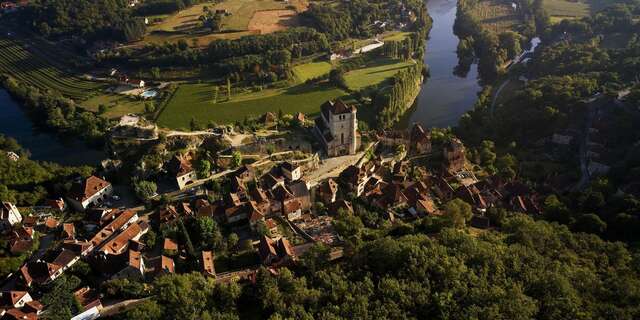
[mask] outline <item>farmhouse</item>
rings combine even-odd
[[[108,196],[112,195],[113,191],[112,185],[108,182],[95,176],[91,176],[79,182],[74,184],[70,192],[67,196],[67,198],[71,204],[76,210],[83,211],[92,205],[97,206],[103,203]]]
[[[184,189],[188,185],[193,183],[197,178],[196,173],[192,166],[192,158],[190,154],[186,154],[182,155],[177,155],[170,161],[169,165],[169,169],[172,174],[174,174],[179,189]]]
[[[334,101],[329,101],[321,106],[321,115],[315,121],[315,132],[323,146],[328,156],[352,155],[356,153],[358,146],[357,128],[358,122],[356,115],[357,111],[355,107],[347,105],[340,100]]]

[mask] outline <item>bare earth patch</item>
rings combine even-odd
[[[292,10],[265,10],[255,12],[249,23],[248,28],[251,31],[258,31],[262,34],[265,34],[284,30],[290,27],[298,24],[298,17],[296,11]]]

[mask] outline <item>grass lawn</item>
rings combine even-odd
[[[160,115],[157,121],[160,126],[171,128],[189,128],[191,119],[195,118],[202,124],[212,121],[219,123],[229,123],[242,120],[248,116],[258,116],[268,112],[277,112],[281,110],[286,114],[292,114],[296,112],[302,112],[310,116],[317,114],[322,103],[328,100],[343,96],[347,93],[334,87],[314,85],[313,86],[301,85],[286,89],[268,91],[261,96],[252,94],[253,99],[249,99],[244,95],[233,97],[232,101],[213,104],[213,87],[209,84],[185,84],[180,86],[172,99]]]
[[[310,79],[319,77],[325,75],[331,71],[332,65],[328,62],[313,62],[295,66],[293,69],[295,75],[300,82],[304,82]]]
[[[100,105],[104,105],[108,107],[108,111],[103,115],[112,119],[119,118],[124,115],[130,113],[143,113],[145,102],[132,97],[114,94],[104,94],[95,96],[82,103],[83,107],[90,111],[98,111]]]
[[[403,61],[395,59],[381,59],[375,61],[371,64],[363,68],[350,71],[351,72],[346,73],[345,78],[349,89],[357,91],[369,86],[378,84],[391,77],[401,70],[415,63],[411,61]]]

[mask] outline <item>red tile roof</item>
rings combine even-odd
[[[95,176],[91,176],[76,185],[75,183],[70,192],[69,197],[75,200],[80,202],[84,201],[88,199],[100,191],[108,187],[110,183],[106,181]]]
[[[203,271],[206,274],[214,276],[216,275],[214,264],[214,259],[213,255],[211,251],[202,251],[202,255]]]

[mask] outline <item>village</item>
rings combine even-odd
[[[39,207],[21,208],[3,201],[0,215],[4,239],[13,255],[29,255],[18,271],[3,279],[1,313],[8,319],[36,319],[44,307],[37,301],[39,289],[68,272],[77,272],[78,264],[88,266],[99,282],[116,279],[145,282],[167,273],[199,272],[220,282],[252,281],[261,265],[277,274],[279,268],[295,265],[311,246],[320,242],[330,248],[329,260],[341,259],[345,234],[336,231],[335,221],[358,213],[356,208],[365,207],[377,212],[390,224],[432,216],[443,216],[445,203],[459,198],[473,206],[473,217],[466,223],[479,230],[492,227],[486,211],[494,206],[535,215],[540,213],[538,198],[527,186],[495,176],[477,179],[463,144],[456,137],[446,137],[444,141],[433,142],[429,131],[416,124],[409,130],[393,130],[359,133],[356,108],[337,100],[325,102],[317,119],[308,122],[302,114],[294,117],[310,125],[297,132],[314,140],[294,151],[274,152],[249,164],[237,159],[262,148],[240,144],[221,151],[204,179],[194,159],[202,145],[189,147],[173,154],[163,166],[173,188],[154,190],[145,205],[116,205],[132,195],[118,194],[117,188],[103,176],[94,175],[76,180],[69,192]],[[92,319],[135,301],[103,300],[96,287],[83,287],[74,293],[84,310],[72,319]],[[120,167],[120,162],[112,161],[105,167]]]

